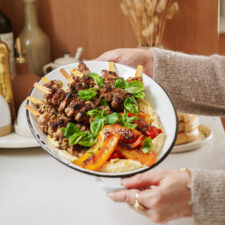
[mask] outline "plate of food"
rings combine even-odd
[[[175,109],[170,99],[162,87],[146,75],[142,73],[142,66],[138,65],[137,70],[133,68],[123,65],[100,61],[86,61],[82,62],[63,66],[51,72],[44,77],[37,83],[35,83],[27,102],[27,120],[32,133],[43,149],[45,150],[60,162],[78,171],[97,176],[108,177],[121,177],[133,175],[150,169],[162,162],[168,155],[171,151],[175,142],[177,134],[177,118]]]

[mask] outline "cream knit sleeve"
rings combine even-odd
[[[192,215],[196,223],[200,225],[225,225],[225,171],[211,171],[197,170],[192,172],[192,181],[191,185],[192,195]]]
[[[153,54],[153,79],[161,85],[170,96],[175,106],[179,111],[189,113],[221,116],[225,116],[225,56],[214,55],[209,57],[192,55],[154,48],[150,48]]]

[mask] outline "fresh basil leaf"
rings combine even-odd
[[[100,90],[100,89],[96,87],[91,87],[93,88],[89,88],[89,90],[97,91]]]
[[[97,73],[89,73],[89,76],[94,79],[95,83],[100,87],[103,87],[104,85],[104,78],[100,77]]]
[[[114,112],[114,113],[107,115],[107,124],[114,124],[118,122],[119,118],[118,113]]]
[[[105,98],[102,98],[101,102],[101,106],[108,106],[108,104]]]
[[[75,124],[71,123],[67,123],[67,125],[65,129],[64,135],[68,138],[74,134],[75,133],[80,132],[80,130]]]
[[[136,94],[142,91],[144,91],[144,88],[145,90],[143,83],[142,85],[141,81],[135,80],[130,82],[129,82],[126,88],[125,87],[125,91],[127,91],[127,92],[132,94]]]
[[[108,114],[106,110],[104,109],[102,112],[101,116],[106,117]]]
[[[142,151],[144,152],[142,153],[147,153],[151,151],[152,151],[152,139],[149,137],[147,137],[144,142]]]
[[[125,122],[123,126],[131,129],[136,129],[137,125],[138,124],[134,124],[126,122]]]
[[[144,99],[145,95],[146,94],[142,91],[140,92],[139,92],[133,96],[135,96],[135,97],[140,99]]]
[[[105,118],[102,118],[96,117],[92,122],[90,126],[91,131],[96,137],[100,131],[103,127],[105,123]]]
[[[127,82],[122,78],[118,78],[115,82],[115,88],[119,88],[124,89],[128,86],[128,82]]]
[[[125,99],[124,104],[125,109],[134,114],[137,114],[138,112],[138,106],[137,102],[134,97],[129,97]]]
[[[131,117],[127,117],[126,119],[126,122],[131,123],[133,123],[136,119],[137,121],[137,117],[135,116]]]
[[[94,98],[97,94],[98,93],[92,90],[88,89],[86,90],[82,90],[78,92],[78,94],[79,98],[85,100],[86,101]]]
[[[84,136],[83,132],[79,132],[75,133],[71,136],[69,138],[69,145],[71,146],[77,144],[82,137]]]
[[[91,133],[92,134],[90,134],[87,136],[82,137],[82,139],[77,143],[80,145],[87,147],[91,147],[93,144],[94,146],[94,144],[97,140],[96,136],[95,135]]]
[[[101,114],[100,110],[94,109],[90,110],[86,113],[86,114],[90,116],[91,117],[96,117],[101,115]]]
[[[128,113],[125,109],[124,111],[124,114],[122,115],[120,119],[119,124],[123,126],[131,129],[135,129],[137,126],[137,124],[133,124],[128,122],[129,118],[128,120],[129,116],[128,118]],[[135,118],[136,120],[136,117]]]
[[[64,134],[66,129],[65,127],[62,127],[61,130]]]

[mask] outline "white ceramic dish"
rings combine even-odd
[[[15,133],[13,133],[0,137],[0,148],[27,148],[36,147],[40,147],[40,145],[35,138],[31,137],[27,137],[21,136]]]
[[[198,149],[203,146],[210,142],[213,136],[213,135],[210,129],[207,127],[203,125],[199,125],[198,130],[199,128],[199,134],[198,138],[194,141],[186,144],[178,145],[174,146],[172,153],[177,153],[190,151]]]
[[[143,73],[143,81],[145,86],[146,100],[150,103],[153,108],[158,114],[161,120],[162,125],[166,134],[165,142],[160,154],[159,155],[156,163],[150,167],[141,168],[136,170],[127,172],[119,173],[105,173],[96,171],[92,171],[84,169],[73,164],[69,161],[64,158],[59,154],[59,150],[54,147],[48,140],[41,130],[36,117],[27,110],[27,115],[28,123],[32,132],[34,136],[40,144],[42,148],[50,154],[56,159],[62,163],[68,166],[81,172],[87,173],[92,175],[106,177],[117,177],[128,176],[148,170],[154,167],[163,161],[171,151],[176,139],[177,131],[177,119],[176,112],[171,101],[166,93],[161,86],[154,81],[149,77]],[[59,69],[64,68],[70,75],[70,70],[77,67],[78,63],[74,63],[60,67],[46,75],[49,80],[58,79],[62,80],[65,87],[68,81],[60,74]],[[100,74],[103,69],[108,70],[109,64],[108,62],[96,61],[86,61],[87,66],[89,67],[90,71]],[[115,64],[115,68],[117,73],[121,77],[127,78],[135,75],[136,70],[130,67],[123,65],[119,64]],[[43,98],[43,93],[36,89],[33,89],[30,95],[40,100]],[[31,104],[29,100],[27,104]],[[38,81],[42,84],[42,81]]]

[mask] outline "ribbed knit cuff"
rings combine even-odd
[[[225,225],[225,171],[215,171],[193,170],[192,173],[191,192],[192,190],[192,215],[196,223],[200,225]]]
[[[225,101],[224,103],[225,95],[224,87],[225,79],[225,57],[223,57],[216,55],[209,57],[192,55],[155,48],[150,48],[153,55],[153,79],[161,85],[171,98],[177,110],[188,113],[221,116],[225,115]]]

